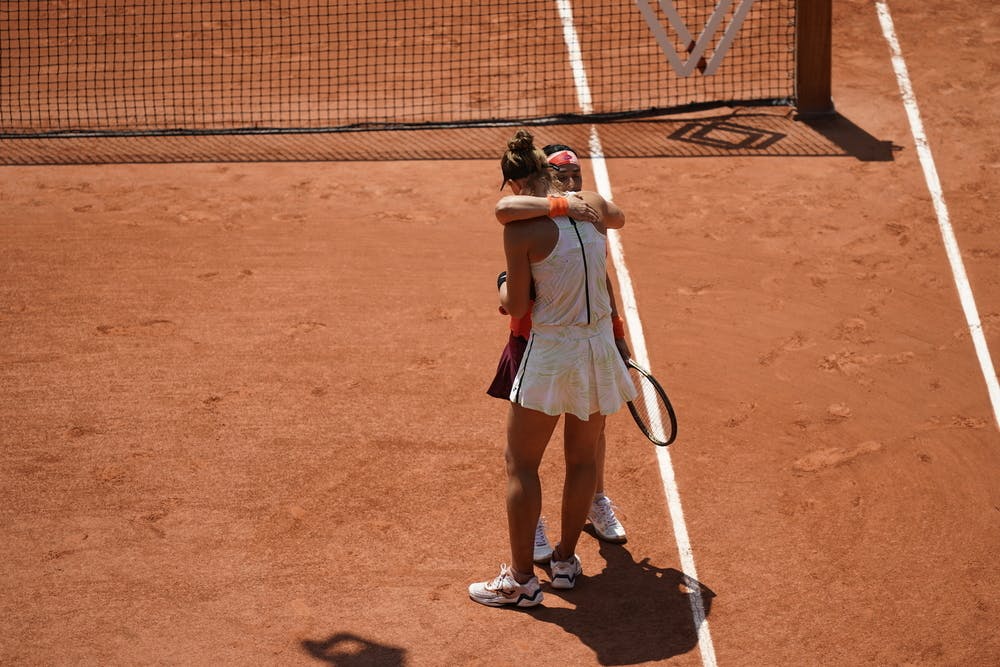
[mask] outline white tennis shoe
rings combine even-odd
[[[614,543],[623,543],[627,541],[625,529],[617,518],[611,500],[606,496],[602,496],[593,501],[589,512],[588,517],[598,537],[603,540]]]
[[[566,561],[551,560],[550,565],[552,578],[551,583],[552,588],[559,589],[570,589],[574,588],[577,577],[582,574],[582,564],[578,556],[574,554],[572,558]]]
[[[546,563],[552,558],[553,549],[546,535],[546,526],[545,519],[540,517],[536,527],[534,543],[533,560],[537,563]]]
[[[470,585],[468,589],[470,598],[476,602],[484,605],[496,607],[508,606],[527,607],[535,606],[542,602],[543,594],[537,577],[533,576],[524,584],[517,583],[513,571],[507,564],[503,564],[498,576],[490,581],[474,583]]]

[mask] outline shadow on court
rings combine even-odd
[[[691,600],[694,590],[700,591],[706,619],[715,595],[709,588],[672,568],[663,568],[650,564],[647,558],[637,562],[623,545],[615,545],[601,542],[600,553],[607,562],[602,572],[584,577],[575,590],[563,591],[545,588],[545,596],[559,596],[574,605],[573,609],[542,607],[531,610],[531,615],[539,620],[558,625],[578,638],[595,652],[599,665],[627,665],[662,660],[691,651],[697,646],[698,632],[692,613]]]
[[[669,141],[688,146],[692,156],[711,156],[716,157],[742,155],[802,157],[813,156],[852,157],[860,161],[893,161],[895,152],[901,149],[892,142],[880,140],[838,113],[797,119],[789,117],[764,114],[734,114],[681,121],[668,135]]]
[[[405,663],[405,650],[400,648],[375,643],[351,633],[337,633],[322,641],[304,640],[300,643],[304,650],[317,660],[341,667],[369,667],[375,665],[382,667],[402,667]]]
[[[0,138],[0,165],[125,163],[373,161],[386,160],[496,159],[512,131],[507,125],[492,127],[459,127],[443,129],[384,130],[365,132],[304,132],[126,136],[68,136],[20,139]],[[891,161],[898,147],[876,138],[839,114],[796,120],[792,109],[775,108],[768,111],[741,109],[729,111],[600,123],[599,128],[605,158],[672,157],[853,157],[862,161]],[[576,122],[533,128],[541,142],[566,143],[579,149],[581,157],[588,158],[592,122]]]
[[[893,161],[895,153],[901,150],[900,146],[896,145],[891,141],[880,140],[838,113],[800,120],[815,132],[822,136],[841,149],[844,153],[861,161]]]

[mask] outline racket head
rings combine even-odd
[[[633,382],[638,392],[637,397],[627,405],[637,425],[647,438],[657,446],[667,446],[674,442],[677,436],[677,421],[673,407],[664,389],[651,373],[630,358],[626,363]]]

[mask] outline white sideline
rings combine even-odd
[[[967,277],[959,246],[951,224],[942,189],[927,137],[924,131],[916,99],[896,34],[887,3],[881,0],[876,3],[876,9],[885,38],[890,48],[893,66],[928,189],[931,195],[944,245],[970,333],[987,387],[997,426],[1000,430],[1000,389],[971,287]]]
[[[692,550],[682,510],[680,498],[668,449],[664,447],[655,447],[663,486],[678,548],[682,573],[689,580],[689,598],[694,625],[698,633],[698,646],[704,667],[716,667],[717,663],[710,633]],[[624,253],[620,237],[616,230],[610,230],[608,235],[609,247],[618,278],[619,289],[629,330],[633,355],[639,364],[650,367],[642,328],[630,275],[624,260]],[[578,100],[582,113],[592,112],[591,96],[569,0],[556,0],[577,91]],[[608,200],[613,199],[602,147],[596,126],[591,126],[589,145],[593,173],[598,192]]]

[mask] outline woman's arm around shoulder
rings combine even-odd
[[[498,221],[503,224],[519,220],[525,220],[543,216],[552,217],[553,213],[553,203],[550,198],[546,197],[523,195],[509,195],[500,199],[495,206],[495,214]],[[600,212],[593,208],[591,204],[575,193],[560,196],[566,200],[566,214],[577,220],[596,222],[600,219]]]
[[[549,204],[547,198],[524,195],[509,195],[500,199],[495,206],[495,214],[498,221],[503,224],[518,220],[524,220],[546,215],[548,211]]]
[[[583,191],[578,194],[600,213],[600,217],[599,226],[608,229],[619,229],[623,227],[625,223],[625,213],[613,202],[602,197],[599,193],[591,191]]]

